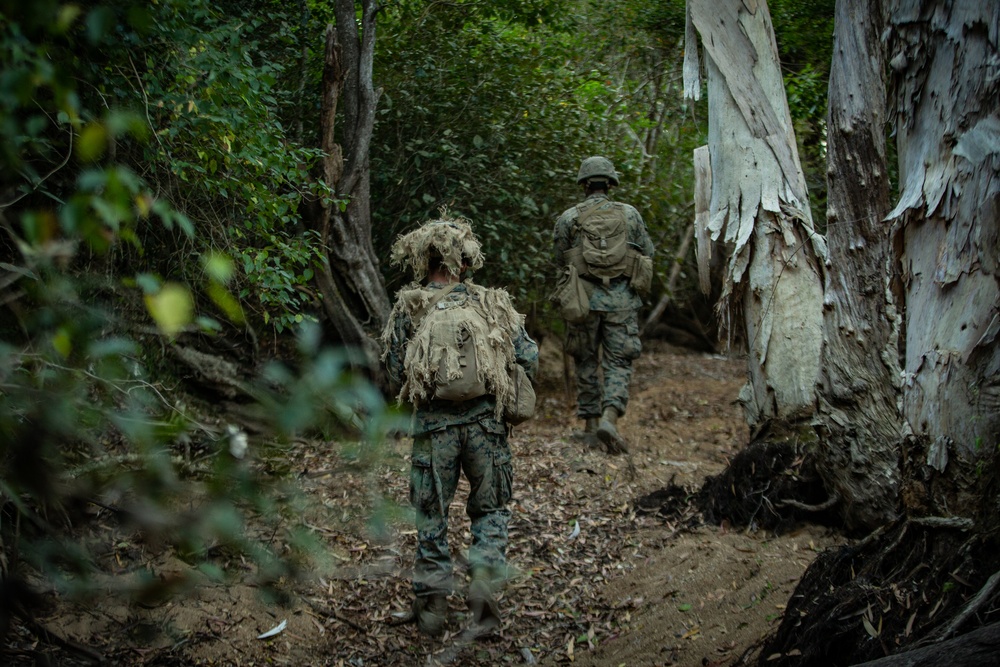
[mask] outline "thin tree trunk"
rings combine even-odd
[[[362,29],[359,35],[353,0],[338,0],[335,9],[338,24],[327,29],[323,105],[321,117],[321,141],[324,152],[323,179],[339,200],[347,201],[343,210],[334,202],[313,206],[312,225],[319,233],[326,255],[319,263],[316,280],[322,295],[325,314],[342,343],[364,350],[369,364],[374,365],[378,351],[373,334],[380,331],[388,317],[390,305],[371,240],[370,181],[368,156],[378,95],[372,85],[372,61],[374,49],[376,3],[372,0],[363,0]],[[339,111],[344,116],[341,126],[342,143],[336,141],[337,115]]]
[[[644,334],[650,330],[660,319],[672,299],[684,260],[687,254],[694,232],[695,226],[693,222],[688,226],[674,259],[663,294],[645,321],[642,332]]]
[[[886,166],[884,56],[880,40],[884,25],[882,0],[837,0],[834,43],[829,92],[828,135],[828,237],[830,254],[825,292],[825,338],[818,417],[822,442],[820,472],[828,489],[842,500],[842,512],[850,529],[872,529],[895,517],[899,488],[899,446],[902,435],[902,420],[898,409],[900,377],[898,354],[900,318],[889,286],[893,254],[884,217],[889,208],[889,181]]]
[[[925,463],[947,476],[938,503],[948,503],[953,512],[987,510],[987,504],[962,493],[962,479],[974,480],[974,463],[982,454],[994,454],[1000,429],[1000,241],[1000,52],[1000,13],[995,2],[892,0],[891,55],[899,153],[900,199],[888,218],[895,227],[895,238],[902,248],[901,268],[905,294],[905,351],[902,411],[909,427],[927,451]]]

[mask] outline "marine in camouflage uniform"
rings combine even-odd
[[[617,419],[625,413],[629,399],[629,387],[633,371],[632,362],[639,357],[642,347],[639,335],[638,314],[643,302],[641,296],[631,287],[629,276],[620,276],[607,284],[595,279],[588,284],[590,314],[585,321],[577,324],[568,323],[565,350],[574,358],[576,371],[577,415],[586,422],[582,438],[595,446],[601,440],[611,452],[624,449],[624,442],[617,433]],[[583,161],[578,176],[578,183],[582,185],[587,196],[585,201],[608,200],[610,187],[619,185],[618,176],[611,161],[596,155]],[[556,221],[553,233],[554,257],[557,267],[567,265],[566,252],[582,243],[577,223],[579,208],[575,206],[563,212]],[[652,257],[655,250],[641,215],[633,206],[622,204],[626,219],[628,244],[645,256]]]
[[[468,601],[475,624],[491,630],[501,624],[495,596],[507,576],[506,557],[513,474],[507,424],[503,421],[496,395],[489,394],[462,402],[432,399],[417,402],[412,421],[413,444],[410,477],[410,501],[416,511],[418,542],[413,575],[414,613],[421,630],[435,636],[443,631],[448,595],[454,590],[453,567],[448,540],[448,513],[462,472],[471,484],[466,510],[471,522],[472,542],[469,553],[472,576]],[[409,262],[420,282],[402,290],[383,336],[384,358],[393,386],[406,385],[404,362],[407,346],[415,331],[412,313],[402,305],[406,289],[440,290],[457,282],[462,270],[483,265],[478,243],[466,222],[446,219],[428,224],[453,224],[453,229],[438,229],[437,237],[407,246],[402,237],[394,247],[394,262]],[[514,360],[523,367],[529,378],[534,378],[538,365],[538,347],[523,328],[523,316],[515,314],[517,326],[511,333]],[[455,286],[445,299],[454,300],[491,294],[509,304],[509,297],[501,290],[485,290],[468,280]],[[433,259],[429,268],[430,278],[423,280],[428,265],[420,263],[421,244],[430,256],[443,256],[443,270],[435,273]],[[409,234],[419,235],[426,226]]]

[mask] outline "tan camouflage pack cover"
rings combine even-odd
[[[501,420],[504,411],[516,398],[509,370],[515,362],[513,339],[524,324],[524,316],[516,311],[508,293],[501,289],[480,287],[468,280],[463,283],[468,293],[462,297],[479,302],[475,307],[481,310],[482,318],[469,318],[466,322],[479,328],[471,333],[477,340],[477,368],[489,392],[495,395],[497,400],[496,417]],[[400,314],[407,314],[414,326],[414,331],[408,342],[405,357],[406,378],[399,392],[398,400],[416,405],[429,401],[434,395],[436,379],[439,372],[449,373],[449,369],[438,368],[441,361],[454,358],[435,348],[440,345],[422,332],[418,321],[437,291],[417,283],[413,283],[400,291],[389,321],[393,322]],[[391,325],[386,327],[382,335],[383,349],[388,349],[393,330]]]

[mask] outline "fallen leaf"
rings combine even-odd
[[[287,624],[287,620],[282,620],[278,625],[263,633],[257,636],[257,639],[265,639],[276,635],[282,632],[286,628]]]
[[[862,620],[864,627],[866,631],[872,638],[876,638],[879,636],[879,632],[865,616],[862,616]]]

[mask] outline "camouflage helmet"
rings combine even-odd
[[[618,175],[613,164],[609,159],[602,156],[593,156],[585,159],[581,164],[577,179],[577,183],[582,183],[596,177],[604,177],[614,186],[619,185]]]
[[[416,229],[398,237],[392,246],[390,260],[393,265],[410,266],[416,280],[422,280],[428,275],[429,259],[433,253],[440,256],[442,265],[454,276],[460,276],[464,264],[470,269],[474,270],[483,267],[484,256],[481,250],[481,245],[472,230],[470,221],[460,216],[452,216],[446,209],[442,209],[440,218],[426,222]]]

